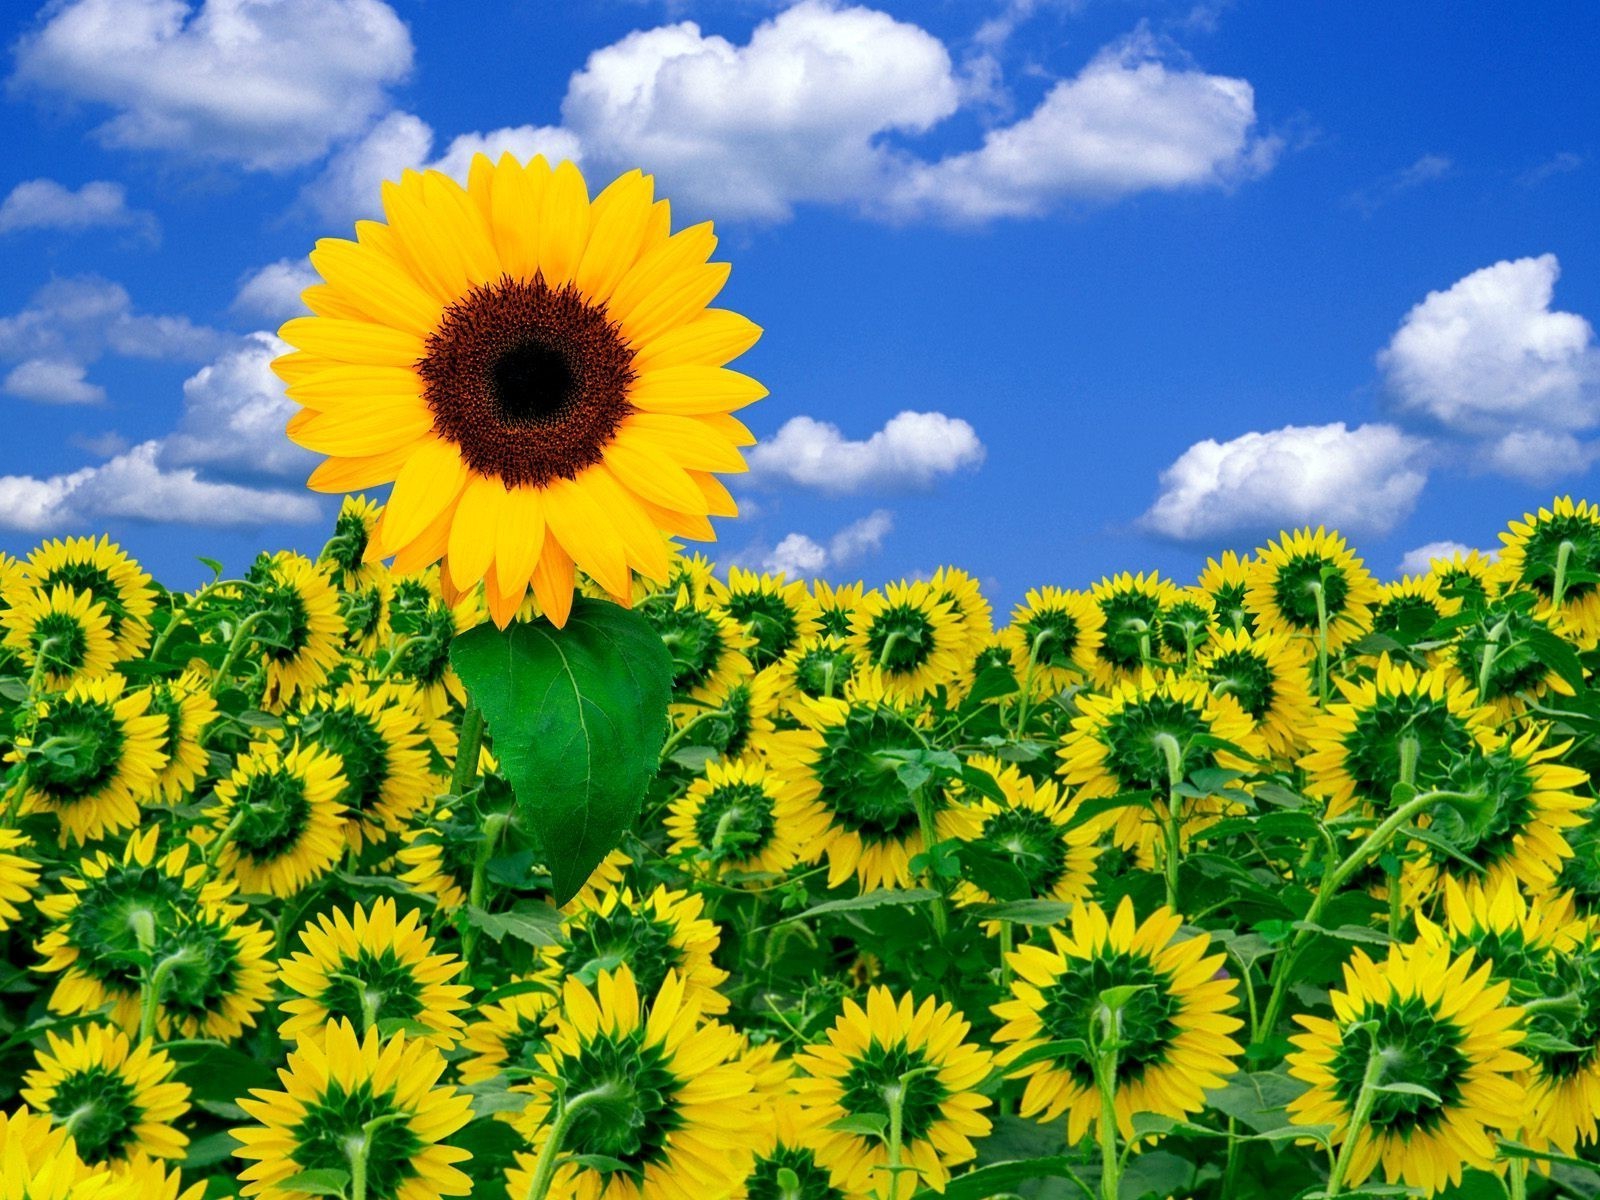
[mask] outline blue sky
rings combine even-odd
[[[46,535],[108,531],[173,587],[197,583],[201,553],[241,566],[257,547],[319,546],[334,505],[300,487],[312,460],[282,438],[286,404],[266,369],[314,243],[373,213],[380,179],[424,163],[459,171],[475,148],[577,155],[594,187],[632,165],[654,172],[683,219],[716,218],[734,276],[722,299],[768,330],[742,364],[773,393],[745,415],[763,442],[737,489],[750,513],[723,526],[718,558],[875,581],[961,564],[1009,605],[1034,583],[1084,586],[1106,572],[1155,568],[1187,581],[1210,554],[1313,519],[1340,526],[1380,575],[1431,542],[1488,547],[1508,519],[1565,491],[1600,498],[1593,467],[1600,454],[1600,185],[1593,56],[1600,10],[1587,3],[1542,5],[1537,22],[1514,6],[1399,5],[1010,0],[802,4],[391,0],[64,0],[18,16],[8,33],[0,220],[0,549],[19,554]]]

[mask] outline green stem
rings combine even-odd
[[[706,710],[697,714],[671,735],[662,746],[659,757],[663,762],[670,757],[671,753],[687,738],[688,734],[705,721],[732,715],[729,709],[722,708],[713,710]]]
[[[1487,696],[1490,678],[1500,652],[1500,640],[1508,631],[1509,616],[1501,619],[1486,635],[1484,647],[1481,653],[1477,684],[1477,691],[1480,702]]]
[[[1524,1159],[1517,1158],[1510,1161],[1508,1165],[1508,1176],[1510,1200],[1527,1200],[1528,1192],[1528,1162]]]
[[[268,611],[262,610],[245,616],[240,622],[230,643],[224,658],[218,668],[212,684],[211,692],[214,696],[220,691],[230,674],[235,663],[242,652],[255,625],[268,616]]]
[[[390,1113],[364,1123],[360,1138],[350,1137],[345,1138],[346,1157],[350,1167],[350,1187],[349,1200],[367,1200],[368,1184],[368,1165],[372,1148],[372,1136],[375,1131],[385,1125],[410,1118],[410,1113]]]
[[[1119,1150],[1118,1126],[1115,1099],[1121,1031],[1121,1011],[1102,1003],[1097,1015],[1100,1031],[1099,1044],[1094,1048],[1093,1071],[1101,1106],[1097,1133],[1102,1163],[1101,1200],[1119,1200],[1122,1162]]]
[[[1328,630],[1329,620],[1324,579],[1310,585],[1316,600],[1318,623],[1317,648],[1319,705],[1326,706],[1328,700],[1329,668],[1329,643]]]
[[[1048,630],[1041,630],[1030,642],[1029,651],[1020,698],[1018,704],[1015,729],[1015,734],[1018,739],[1022,738],[1032,699],[1032,685],[1036,670],[1038,655],[1045,641],[1055,636]]]
[[[1559,610],[1564,600],[1567,583],[1566,577],[1570,563],[1570,559],[1575,547],[1571,541],[1565,540],[1559,545],[1552,587],[1551,600],[1552,608]]]
[[[999,935],[1001,978],[1001,990],[1004,997],[1010,998],[1013,979],[1013,972],[1010,959],[1014,946],[1015,928],[1013,922],[1001,920],[999,924]],[[1014,1109],[1016,1099],[1008,1090],[1000,1097],[1000,1111],[1003,1116],[1011,1116]]]
[[[886,638],[878,656],[876,665],[881,670],[886,669],[889,656],[897,642],[904,640],[904,635],[898,629],[890,632]]]
[[[480,750],[484,728],[484,719],[480,709],[469,697],[461,721],[457,753],[452,773],[451,790],[456,797],[463,796],[477,780]]]
[[[1165,759],[1167,782],[1166,811],[1164,815],[1164,872],[1167,906],[1174,912],[1178,912],[1178,870],[1181,857],[1181,816],[1178,810],[1179,800],[1175,790],[1181,780],[1182,762],[1182,751],[1175,737],[1169,733],[1159,732],[1152,739],[1153,744],[1160,749]]]
[[[1353,1157],[1355,1145],[1367,1127],[1378,1096],[1376,1088],[1380,1081],[1386,1059],[1374,1044],[1371,1048],[1354,1109],[1324,1194],[1330,1200],[1340,1194]]]
[[[472,908],[483,909],[487,885],[487,866],[510,819],[508,814],[501,812],[492,812],[485,817],[482,837],[475,855],[469,893],[469,904]],[[472,963],[479,938],[480,931],[476,926],[469,923],[463,931],[463,955],[468,964]]]
[[[914,800],[923,846],[923,853],[928,855],[931,862],[933,848],[937,841],[936,823],[926,784],[916,790]],[[929,886],[940,893],[933,903],[932,907],[935,932],[941,942],[947,937],[949,928],[948,911],[942,880],[930,870],[926,881]]]
[[[192,960],[193,954],[189,949],[183,948],[166,957],[156,964],[144,982],[141,1009],[139,1039],[142,1043],[152,1041],[155,1034],[162,992],[172,969]]]
[[[620,1090],[616,1083],[607,1083],[595,1089],[582,1093],[569,1102],[558,1105],[556,1119],[542,1148],[532,1178],[522,1200],[545,1200],[559,1162],[567,1135],[576,1116],[585,1108],[597,1103],[618,1098]]]
[[[902,1170],[902,1152],[904,1116],[903,1112],[905,1091],[902,1080],[881,1090],[889,1115],[889,1124],[887,1152],[890,1177],[887,1200],[899,1200],[899,1187]]]
[[[388,660],[376,678],[380,681],[387,678],[399,668],[406,652],[413,645],[424,640],[422,636],[412,636],[404,638],[392,646]]]

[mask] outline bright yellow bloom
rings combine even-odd
[[[11,606],[0,612],[0,626],[5,629],[4,646],[16,651],[23,667],[38,671],[41,682],[51,690],[62,690],[76,682],[94,679],[109,672],[117,661],[109,616],[104,605],[95,601],[91,592],[57,584],[50,592],[30,590],[14,595]]]
[[[1371,606],[1378,597],[1377,582],[1340,535],[1320,528],[1285,533],[1258,552],[1251,567],[1245,603],[1260,631],[1310,639],[1318,638],[1325,621],[1329,650],[1337,650],[1369,631]]]

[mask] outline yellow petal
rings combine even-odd
[[[692,365],[682,365],[641,372],[630,387],[628,398],[635,407],[648,412],[693,415],[727,412],[741,408],[767,395],[767,389],[755,379],[738,372],[719,367]]]
[[[546,539],[543,493],[540,489],[525,486],[508,489],[501,505],[496,531],[496,572],[504,588],[517,583],[526,584],[531,578]]]
[[[542,156],[537,156],[524,168],[508,153],[502,156],[497,165],[491,199],[490,226],[503,269],[513,279],[532,280],[538,268],[538,226],[544,191],[550,174],[548,166]]]
[[[468,470],[455,445],[436,436],[420,440],[411,457],[399,473],[381,519],[386,545],[400,546],[413,540],[443,512],[451,508],[466,482]]]
[[[362,364],[335,364],[290,384],[285,391],[289,398],[307,407],[325,411],[338,411],[347,404],[384,401],[422,403],[423,383],[410,367],[374,366]]]
[[[651,413],[634,413],[624,420],[621,430],[660,449],[682,466],[692,469],[726,472],[740,472],[748,469],[738,450],[716,434],[706,419]]]
[[[369,318],[425,338],[435,327],[443,307],[398,266],[372,250],[342,239],[320,239],[311,256],[312,264],[325,279]]]
[[[578,290],[594,303],[606,303],[617,285],[636,261],[644,244],[652,204],[653,179],[634,170],[618,178],[597,197],[591,211],[592,231],[573,279]]]
[[[624,277],[607,303],[608,315],[622,324],[626,333],[635,310],[662,290],[674,287],[682,277],[703,266],[717,244],[710,222],[706,222],[681,231],[653,249],[646,250]]]
[[[670,570],[665,544],[659,532],[648,519],[630,492],[624,488],[602,462],[584,472],[578,481],[590,490],[616,529],[623,543],[629,564],[640,573],[659,583],[665,583]]]
[[[564,627],[570,615],[575,587],[574,561],[556,539],[552,537],[545,539],[542,552],[532,577],[532,585],[542,613],[558,628]]]
[[[457,588],[464,591],[483,579],[493,560],[499,516],[506,489],[499,480],[474,475],[469,478],[453,514],[447,551],[450,577]]]
[[[410,454],[410,446],[408,444],[380,454],[356,457],[335,457],[327,459],[313,470],[306,485],[313,490],[328,493],[355,491],[392,482]]]
[[[604,460],[621,482],[634,493],[657,504],[686,511],[698,511],[701,506],[701,495],[688,473],[657,447],[645,440],[628,436],[625,431],[606,447]]]
[[[702,312],[723,288],[732,269],[728,263],[706,263],[675,276],[636,306],[624,326],[625,335],[634,346],[646,346],[655,338],[692,319]]]
[[[583,177],[574,164],[564,160],[555,169],[545,193],[538,231],[538,263],[547,284],[554,288],[570,282],[583,254],[589,235],[589,201]]]
[[[407,574],[422,570],[443,558],[446,552],[451,516],[451,509],[445,508],[422,533],[405,546],[390,548],[393,555],[393,570],[399,574]]]
[[[581,569],[614,597],[630,590],[628,570],[622,542],[615,528],[593,496],[582,484],[582,474],[577,480],[555,479],[544,492],[547,528]]]
[[[740,314],[724,309],[706,309],[699,316],[657,336],[637,351],[633,364],[634,369],[641,373],[662,368],[690,364],[722,366],[752,347],[762,334],[762,328]]]
[[[433,416],[420,402],[364,402],[345,404],[335,413],[307,409],[297,416],[303,419],[291,425],[289,436],[300,446],[325,454],[352,457],[377,455],[410,444],[431,431]]]
[[[290,320],[279,329],[279,337],[299,349],[342,362],[411,368],[426,354],[423,340],[405,331],[367,321],[318,317],[303,317]]]
[[[689,474],[700,489],[708,515],[724,517],[735,517],[739,514],[737,504],[730,492],[713,474],[696,471]]]

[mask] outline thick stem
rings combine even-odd
[[[1031,706],[1033,681],[1036,670],[1038,655],[1045,642],[1054,636],[1049,630],[1043,630],[1033,638],[1029,645],[1029,652],[1016,716],[1015,735],[1019,740],[1023,735],[1026,721]]]
[[[1376,1089],[1381,1080],[1385,1062],[1383,1054],[1374,1045],[1370,1051],[1354,1110],[1345,1130],[1345,1135],[1324,1195],[1331,1200],[1341,1193],[1347,1173],[1353,1160],[1355,1147],[1367,1128],[1378,1094]]]
[[[890,1176],[887,1200],[899,1200],[900,1191],[899,1186],[902,1173],[903,1113],[905,1090],[901,1082],[882,1088],[882,1094],[889,1113],[889,1124],[887,1149],[888,1169]]]
[[[397,1112],[375,1118],[365,1124],[359,1137],[350,1136],[345,1139],[346,1158],[350,1168],[350,1187],[349,1200],[367,1200],[368,1188],[368,1166],[372,1148],[372,1136],[375,1131],[385,1125],[410,1118],[410,1112]]]
[[[1168,732],[1156,733],[1152,741],[1163,753],[1166,769],[1167,795],[1163,822],[1164,844],[1164,873],[1167,906],[1174,912],[1178,912],[1178,870],[1181,859],[1181,816],[1176,788],[1181,781],[1182,751],[1175,737]]]
[[[1101,1200],[1119,1200],[1121,1164],[1115,1096],[1117,1083],[1118,1053],[1121,1042],[1121,1011],[1102,1003],[1097,1016],[1100,1029],[1098,1044],[1094,1049],[1093,1070],[1101,1107],[1097,1133],[1102,1163]]]
[[[494,811],[484,819],[482,838],[475,855],[469,891],[469,904],[472,908],[483,909],[487,885],[487,868],[502,835],[510,820],[509,814]],[[477,926],[468,924],[463,933],[463,956],[470,966],[473,960],[480,932]]]
[[[1559,546],[1552,585],[1551,602],[1552,608],[1559,609],[1563,603],[1567,584],[1567,574],[1570,563],[1570,559],[1575,547],[1571,541],[1565,540]]]
[[[689,733],[708,720],[732,715],[730,709],[702,710],[666,739],[658,756],[663,763],[679,745],[683,743]]]
[[[1310,585],[1316,599],[1318,623],[1317,646],[1318,676],[1318,692],[1320,705],[1326,706],[1328,700],[1329,646],[1328,626],[1329,620],[1324,579]]]
[[[1486,635],[1484,647],[1480,655],[1479,670],[1477,678],[1477,691],[1480,702],[1487,696],[1490,679],[1500,651],[1500,640],[1507,634],[1509,618],[1502,618]]]
[[[139,1039],[143,1043],[153,1040],[156,1030],[162,992],[173,969],[191,960],[193,955],[189,949],[183,948],[166,957],[156,964],[144,981],[141,1008]]]
[[[914,799],[923,846],[923,853],[928,855],[931,863],[932,850],[937,841],[937,829],[927,786],[917,788]],[[947,907],[942,880],[930,867],[926,881],[929,887],[941,893],[933,902],[933,920],[936,933],[941,942],[947,937],[949,924]]]
[[[1526,1159],[1517,1158],[1511,1160],[1508,1165],[1509,1200],[1527,1200],[1528,1194],[1528,1163]]]
[[[236,629],[224,658],[218,668],[212,684],[211,692],[214,696],[221,690],[229,676],[234,665],[249,640],[249,635],[256,625],[268,616],[267,610],[262,610],[248,615],[243,618]]]
[[[477,780],[480,750],[484,728],[484,718],[476,703],[469,697],[461,721],[457,752],[452,774],[451,792],[458,797],[463,796]]]
[[[522,1200],[545,1200],[564,1148],[565,1140],[577,1115],[591,1105],[618,1098],[620,1090],[617,1084],[609,1083],[578,1096],[558,1106],[556,1119],[540,1152],[534,1172]]]

